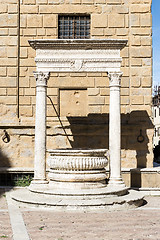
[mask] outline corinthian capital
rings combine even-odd
[[[36,86],[42,86],[46,87],[47,85],[47,80],[49,79],[50,73],[48,72],[40,72],[36,71],[38,72],[34,72],[34,76],[36,80]]]
[[[109,86],[112,87],[112,86],[115,87],[120,87],[121,83],[121,78],[123,73],[121,72],[110,72],[108,73],[109,81]]]

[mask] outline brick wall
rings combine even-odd
[[[11,137],[11,141],[6,144],[1,141],[2,160],[6,156],[11,166],[33,166],[34,136],[35,94],[35,80],[32,73],[35,69],[35,61],[34,63],[35,51],[28,44],[29,39],[48,39],[58,38],[58,14],[71,14],[75,13],[91,15],[91,38],[98,39],[108,38],[117,39],[128,39],[128,45],[121,51],[123,76],[122,80],[121,99],[122,125],[122,167],[152,167],[152,139],[153,129],[151,115],[152,60],[151,15],[151,0],[36,0],[22,0],[20,4],[14,0],[9,0],[4,2],[1,0],[0,31],[1,35],[0,40],[0,73],[1,77],[0,88],[0,98],[1,110],[0,117],[1,131],[0,135],[3,136],[3,129],[7,129]],[[54,104],[54,108],[48,98],[47,121],[48,127],[47,148],[84,147],[101,148],[108,148],[108,128],[109,106],[109,81],[106,73],[90,73],[54,74],[52,73],[48,83],[47,93],[51,98]],[[145,137],[144,142],[138,142],[137,137],[141,134]],[[5,161],[3,160],[1,165],[6,165]],[[17,32],[21,33],[18,39]],[[16,116],[19,110],[19,118]],[[60,113],[60,119],[56,116]]]

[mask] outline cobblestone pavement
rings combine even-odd
[[[145,206],[132,210],[126,210],[110,212],[65,212],[59,211],[56,212],[50,209],[30,208],[19,207],[18,209],[22,214],[24,223],[29,236],[29,238],[24,238],[14,239],[12,230],[16,231],[10,223],[9,213],[7,205],[6,194],[2,188],[0,194],[0,239],[28,240],[28,239],[37,240],[75,240],[79,239],[84,240],[129,240],[135,240],[160,239],[160,196],[149,196],[145,197],[147,203]]]

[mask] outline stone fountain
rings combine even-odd
[[[34,75],[36,79],[36,112],[35,135],[35,151],[34,174],[34,178],[29,188],[24,190],[19,190],[12,194],[13,199],[22,203],[35,205],[48,206],[54,208],[79,209],[107,209],[114,208],[118,209],[123,206],[133,207],[142,205],[143,201],[143,197],[138,193],[127,189],[121,177],[121,149],[120,102],[120,89],[122,72],[120,71],[121,63],[120,50],[126,46],[127,40],[108,40],[110,39],[100,40],[89,39],[81,40],[44,40],[30,40],[29,42],[32,48],[36,49],[36,71]],[[105,149],[65,149],[47,150],[49,153],[49,157],[48,161],[49,169],[48,179],[46,179],[46,97],[47,82],[51,72],[107,72],[109,80],[110,94],[109,133],[109,152]],[[109,159],[110,173],[109,181],[107,183],[106,168]]]

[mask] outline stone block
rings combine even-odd
[[[47,88],[47,95],[52,96],[57,96],[58,94],[58,89],[56,88]]]
[[[141,37],[139,36],[131,36],[130,41],[131,41],[131,45],[134,46],[140,46],[141,44]]]
[[[129,96],[129,88],[121,88],[121,96]]]
[[[129,87],[130,85],[130,79],[128,77],[124,77],[123,75],[121,82],[121,87]]]
[[[36,94],[36,89],[34,88],[25,88],[24,91],[24,95],[27,96],[35,96]]]
[[[17,75],[17,67],[8,67],[7,70],[7,75],[10,77],[16,77]]]
[[[88,96],[95,96],[99,95],[100,91],[100,89],[98,88],[88,88]]]
[[[31,98],[28,96],[20,96],[19,99],[19,103],[22,105],[30,105],[31,103]]]
[[[54,78],[54,86],[60,88],[65,88],[63,87],[69,88],[76,87],[81,88],[81,87],[85,88],[94,87],[94,78],[90,77],[86,78],[88,77],[82,78],[84,77],[78,77],[70,78],[72,77],[66,78],[61,77],[57,78]],[[53,83],[52,81],[48,81],[48,87],[53,87]]]
[[[106,96],[110,95],[110,91],[109,88],[101,88],[100,91],[100,95],[102,96]]]
[[[21,5],[21,6],[20,10],[21,14],[34,14],[38,13],[38,6],[34,5],[35,6],[31,5]]]
[[[6,77],[8,78],[1,77],[0,80],[0,86],[3,87],[16,87],[17,83],[17,81],[16,77]]]
[[[0,96],[6,96],[7,94],[7,89],[5,88],[0,88]]]
[[[131,14],[130,21],[130,26],[133,27],[134,26],[135,27],[139,27],[140,25],[140,14]]]
[[[121,96],[121,104],[123,105],[124,104],[125,105],[130,103],[130,101],[129,96]]]
[[[128,14],[129,12],[129,7],[126,5],[117,5],[112,7],[114,13],[115,12],[121,14]]]
[[[105,97],[101,96],[89,96],[88,99],[89,105],[101,105],[105,104]]]
[[[101,13],[102,6],[92,5],[79,5],[78,8],[76,4],[74,5],[69,4],[65,4],[63,5],[50,5],[49,7],[46,5],[40,5],[39,8],[39,12],[45,14],[49,13],[54,14],[60,14],[58,13],[65,14],[72,14],[76,12],[78,15],[78,13],[82,14],[97,13]]]
[[[141,83],[142,81],[142,87],[151,87],[152,85],[152,78],[150,77],[142,77]]]
[[[10,28],[9,31],[9,36],[17,36],[18,35],[18,31],[17,28]]]
[[[23,35],[26,36],[36,36],[37,32],[35,28],[27,28],[23,30]]]
[[[95,78],[95,86],[98,87],[105,87],[109,86],[109,82],[108,77],[99,77]]]
[[[56,28],[57,26],[57,21],[58,23],[57,18],[58,17],[57,14],[53,14],[51,15],[44,15],[43,18],[43,27],[47,28],[45,27]]]
[[[8,4],[8,13],[18,13],[18,4]]]
[[[91,35],[96,36],[103,36],[104,34],[104,29],[102,28],[95,28],[91,29]]]
[[[140,77],[136,76],[137,77],[132,77],[131,80],[131,86],[134,87],[140,87],[141,85],[141,81]]]
[[[58,29],[56,28],[47,28],[46,31],[46,36],[58,36]]]
[[[11,14],[5,15],[7,14],[1,14],[0,17],[0,27],[16,27],[17,25],[17,15],[15,14]]]
[[[152,42],[152,37],[150,36],[146,36],[144,37],[145,36],[141,37],[141,44],[144,46],[151,46]]]
[[[131,66],[142,66],[142,59],[140,58],[131,58]]]
[[[7,75],[7,68],[5,67],[0,67],[0,77],[3,77]]]
[[[3,36],[8,35],[9,29],[3,28],[1,28],[0,31],[0,36],[2,36],[5,35]]]
[[[7,48],[5,47],[0,47],[0,58],[3,58],[7,57]]]
[[[27,77],[20,77],[19,80],[19,87],[29,87],[29,78]]]
[[[107,36],[114,36],[116,33],[116,29],[114,28],[105,28],[104,31],[104,35]]]
[[[110,97],[109,96],[105,96],[105,104],[109,105],[110,99]]]
[[[134,35],[139,36],[137,35],[142,36],[151,36],[152,32],[151,28],[147,28],[143,27],[139,28],[135,27],[132,27],[130,31],[131,34]]]
[[[3,13],[7,13],[7,4],[1,3],[1,7],[0,11],[1,15]]]
[[[135,98],[135,96],[131,96],[131,104],[134,105],[142,105],[144,102],[144,96],[138,96],[138,94]]]
[[[129,30],[124,28],[117,28],[116,32],[117,36],[127,36],[129,32]]]
[[[102,28],[105,27],[103,28],[107,27],[107,15],[105,14],[93,14],[91,19],[91,23],[93,28],[95,27],[96,29],[96,27],[98,28]]]
[[[22,116],[29,117],[33,116],[32,106],[21,106],[19,107],[20,111],[20,115]]]
[[[37,35],[40,36],[45,36],[46,32],[46,29],[42,28],[38,28],[37,31]],[[47,30],[48,30],[48,29],[47,28]]]
[[[151,14],[145,14],[141,15],[141,26],[146,27],[151,27],[152,23],[151,16]]]
[[[116,28],[120,27],[124,27],[124,15],[118,14],[110,14],[108,17],[108,26],[111,27]]]
[[[10,96],[17,96],[17,88],[7,88],[7,95]]]
[[[21,14],[20,17],[20,27],[25,28],[26,28],[27,24],[27,15]]]
[[[13,58],[17,57],[17,53],[18,55],[17,51],[17,47],[8,47],[7,50],[7,55],[9,58],[13,57],[11,58],[15,57]]]
[[[150,5],[146,4],[132,4],[130,10],[131,8],[131,13],[150,13]]]
[[[6,96],[8,97],[4,96],[0,96],[0,104],[13,105],[15,105],[17,102],[17,96]]]
[[[42,20],[43,20],[41,15],[35,15],[31,14],[33,15],[29,14],[31,15],[27,15],[27,27],[36,28],[41,28],[42,26]]]
[[[150,96],[144,96],[144,104],[149,105],[153,104],[152,103],[152,97]]]
[[[71,90],[60,89],[60,116],[86,116],[88,112],[87,105],[88,105],[87,96],[87,90],[83,89],[69,89]]]
[[[91,105],[93,106],[89,105],[88,108],[89,115],[90,114],[101,114],[102,110],[102,106],[101,106],[97,105],[99,106],[95,105]]]
[[[28,49],[25,47],[21,47],[20,50],[20,57],[23,58],[27,58],[28,56]]]
[[[130,52],[132,57],[138,57],[136,58],[141,57],[146,57],[150,58],[152,55],[152,51],[151,47],[147,46],[143,46],[145,47],[131,47],[131,48]]]

